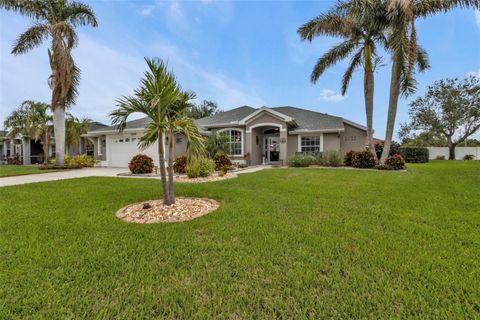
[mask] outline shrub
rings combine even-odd
[[[400,147],[398,151],[398,155],[399,154],[404,158],[407,163],[425,163],[429,161],[429,152],[427,148],[423,147]]]
[[[85,154],[80,154],[82,155],[70,156],[65,156],[64,160],[67,167],[72,168],[92,167],[95,165],[95,161],[93,157]]]
[[[210,175],[214,170],[215,169],[215,165],[213,161],[209,159],[203,158],[199,159],[197,159],[192,161],[191,163],[187,165],[186,169],[186,173],[189,178],[206,177]]]
[[[463,159],[464,160],[474,160],[475,156],[471,154],[468,154],[464,156]]]
[[[342,156],[338,151],[334,150],[328,150],[330,151],[325,151],[322,156],[323,156],[324,161],[324,165],[332,167],[338,167],[343,165],[344,164],[344,160]]]
[[[390,149],[389,156],[391,156],[395,154],[399,154],[400,153],[399,151],[400,145],[397,143],[393,141],[392,141]],[[384,144],[382,143],[378,143],[376,144],[375,145],[375,152],[377,156],[377,159],[380,159],[383,151]]]
[[[228,153],[230,148],[230,143],[229,145],[230,138],[224,133],[222,133],[212,132],[205,142],[205,148],[208,155],[212,158],[218,153],[224,153],[224,154]]]
[[[293,167],[307,167],[312,164],[316,162],[316,158],[313,156],[309,154],[303,153],[299,154],[296,154],[288,158],[288,166]]]
[[[214,157],[213,159],[215,163],[215,170],[221,170],[224,166],[230,167],[232,164],[229,157],[225,153],[221,152],[218,152]]]
[[[373,155],[370,151],[367,150],[359,152],[356,152],[352,158],[352,166],[358,168],[371,168],[375,167],[376,163],[375,157]]]
[[[152,173],[154,165],[153,162],[152,158],[146,155],[142,154],[138,154],[133,157],[129,164],[129,170],[134,174],[141,174]]]
[[[225,165],[227,166],[223,166],[220,171],[220,172],[224,174],[224,175],[228,173],[228,170],[230,170],[231,166]]]
[[[399,154],[396,154],[392,156],[385,159],[385,165],[392,167],[393,170],[404,170],[405,168],[405,161],[403,157]]]
[[[357,151],[351,150],[350,151],[346,153],[344,160],[345,167],[346,166],[352,166],[353,155],[354,156],[356,152]]]
[[[179,156],[174,160],[173,169],[175,173],[184,174],[187,163],[187,157],[185,156]]]
[[[435,159],[438,160],[446,160],[446,157],[443,155],[437,155]]]

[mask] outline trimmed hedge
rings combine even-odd
[[[153,163],[153,159],[146,155],[142,154],[138,154],[133,157],[129,164],[129,170],[134,174],[143,174],[152,173],[154,165]]]
[[[355,152],[352,158],[352,166],[358,168],[374,168],[376,164],[376,161],[374,155],[369,151],[365,150],[366,151]]]
[[[291,167],[307,167],[315,163],[316,162],[316,158],[312,155],[307,153],[299,153],[301,154],[296,154],[288,158],[288,166]]]
[[[399,154],[404,158],[407,163],[427,163],[429,160],[429,151],[427,148],[423,147],[400,147],[398,150],[398,154]]]
[[[385,165],[388,166],[392,167],[393,170],[404,170],[406,167],[404,158],[399,154],[395,154],[395,155],[388,157],[385,161]]]

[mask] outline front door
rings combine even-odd
[[[267,162],[268,163],[277,162],[279,161],[280,149],[279,137],[278,136],[274,136],[272,137],[265,137],[264,142],[264,155]]]

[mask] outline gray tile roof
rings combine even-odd
[[[281,113],[294,119],[297,126],[292,130],[335,130],[344,129],[344,121],[348,121],[342,118],[314,111],[288,106],[283,106],[279,107],[272,107],[271,109]],[[216,125],[234,123],[246,117],[259,109],[248,106],[242,106],[237,108],[222,112],[212,116],[196,120],[197,125],[200,130]],[[149,119],[145,117],[127,122],[125,129],[138,129],[145,128],[149,122]],[[117,130],[116,126],[106,126],[91,131],[89,132],[102,131]]]

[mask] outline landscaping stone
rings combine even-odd
[[[126,222],[133,223],[148,224],[166,222],[180,222],[194,219],[207,214],[215,210],[219,207],[219,203],[215,200],[204,198],[190,198],[176,197],[176,203],[170,206],[164,205],[163,200],[158,200],[144,201],[126,206],[117,211],[116,216],[120,219]],[[144,206],[147,202],[150,206]]]

